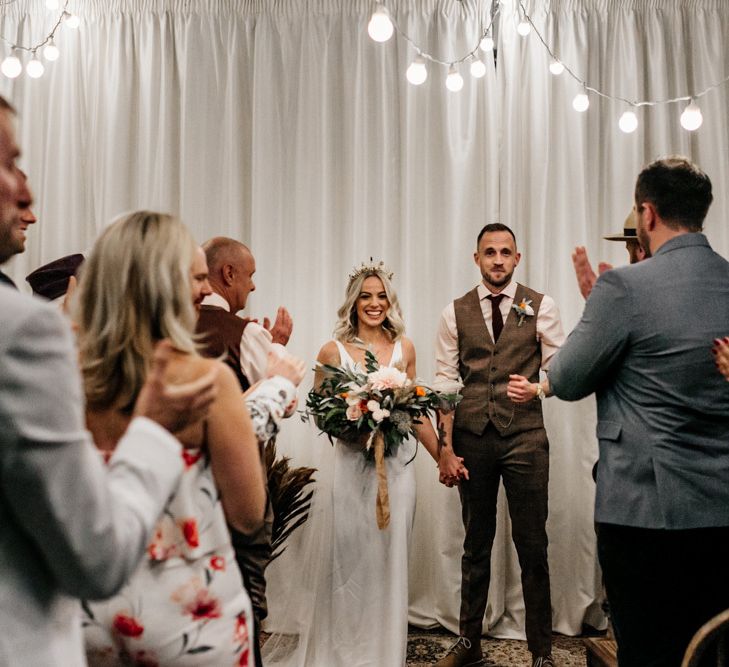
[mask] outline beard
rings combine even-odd
[[[502,277],[498,278],[494,277],[492,273],[489,272],[484,275],[482,275],[483,279],[487,284],[497,288],[504,287],[510,282],[513,275],[513,271],[508,273],[504,273]]]

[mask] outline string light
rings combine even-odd
[[[52,62],[58,59],[60,54],[58,47],[55,45],[54,38],[59,26],[63,23],[70,28],[78,28],[81,22],[79,17],[67,11],[69,0],[65,0],[59,17],[49,34],[40,42],[32,46],[24,46],[13,42],[0,35],[0,39],[10,46],[10,54],[0,64],[0,73],[9,78],[15,78],[23,72],[23,66],[18,56],[19,51],[24,51],[31,54],[31,58],[25,66],[25,71],[30,78],[39,78],[45,73],[45,66],[37,55],[38,49],[42,49],[43,56],[47,61]],[[57,10],[60,5],[60,0],[46,0],[46,7],[51,10]]]
[[[413,47],[418,55],[410,64],[406,73],[407,80],[414,85],[421,85],[427,78],[426,61],[447,67],[446,87],[453,92],[461,90],[464,84],[463,78],[457,69],[458,65],[471,61],[471,74],[476,78],[480,78],[486,74],[486,67],[477,55],[479,48],[484,51],[494,50],[494,42],[491,35],[494,22],[501,9],[500,4],[491,16],[489,23],[479,36],[475,45],[468,53],[454,60],[443,60],[425,51],[405,32],[398,25],[386,9],[382,2],[378,2],[368,24],[368,34],[376,41],[385,41],[390,38],[395,30]]]
[[[446,86],[449,91],[454,92],[459,92],[463,88],[464,82],[463,78],[455,66],[456,65],[451,65],[449,72],[446,79]]]
[[[631,110],[626,110],[621,116],[618,122],[619,128],[621,131],[627,134],[634,132],[638,126],[638,120],[636,114]]]
[[[693,131],[699,128],[703,121],[703,116],[696,102],[697,99],[722,86],[729,82],[729,75],[723,79],[694,94],[655,100],[632,100],[616,95],[609,94],[589,85],[582,79],[569,67],[559,60],[535,25],[527,12],[522,0],[518,0],[518,5],[521,10],[522,22],[527,21],[552,59],[549,69],[554,74],[558,73],[552,68],[558,63],[563,67],[558,72],[566,71],[568,75],[582,86],[583,92],[577,94],[571,103],[576,111],[583,112],[589,108],[588,91],[602,98],[623,102],[633,108],[677,103],[685,101],[689,102],[680,117],[681,126],[688,131]],[[634,111],[625,111],[618,122],[620,129],[629,133],[637,130],[638,120]]]
[[[428,74],[424,59],[421,56],[417,56],[411,63],[406,72],[406,77],[409,82],[414,85],[420,85],[426,81]]]
[[[65,16],[65,25],[72,29],[77,29],[80,25],[80,18],[76,15],[71,14],[67,12],[64,12]]]
[[[5,58],[0,65],[0,71],[7,77],[13,79],[20,75],[22,71],[22,66],[20,60],[13,53],[11,55]]]
[[[575,111],[581,112],[585,112],[589,108],[590,102],[586,92],[583,91],[577,94],[572,101],[572,105]]]
[[[703,124],[703,116],[700,109],[692,98],[690,102],[685,108],[680,117],[680,122],[683,128],[689,131],[695,131]]]
[[[32,59],[26,64],[26,72],[30,78],[38,78],[42,76],[44,72],[45,68],[41,61],[37,57],[35,51],[33,51]]]
[[[368,35],[375,41],[380,42],[384,42],[390,39],[394,31],[394,27],[388,11],[382,4],[378,3],[372,15],[368,25]]]
[[[56,61],[59,57],[60,53],[58,47],[51,41],[44,47],[43,54],[45,59],[51,62]]]
[[[480,59],[476,59],[471,63],[470,68],[470,72],[473,77],[479,79],[485,76],[487,70],[484,62]]]
[[[482,51],[486,52],[494,50],[494,40],[490,35],[486,35],[480,42],[479,46]]]
[[[554,60],[550,63],[549,68],[552,75],[558,76],[564,72],[565,67],[559,60]]]
[[[520,36],[524,37],[528,36],[531,30],[530,23],[524,17],[519,23],[516,28],[517,32]]]

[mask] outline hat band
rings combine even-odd
[[[636,237],[637,239],[637,232],[636,228],[624,228],[624,236]]]

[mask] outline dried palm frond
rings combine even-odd
[[[271,555],[269,563],[281,555],[286,548],[284,544],[288,537],[307,520],[313,494],[313,488],[305,492],[307,486],[315,482],[313,475],[317,470],[316,468],[303,467],[291,468],[289,464],[290,458],[282,456],[276,460],[276,438],[272,438],[265,446],[265,461],[269,494],[274,514],[271,543]]]

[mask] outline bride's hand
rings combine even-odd
[[[468,470],[463,464],[464,458],[456,456],[452,449],[443,447],[441,450],[438,462],[439,476],[439,481],[446,486],[451,487],[458,484],[463,479],[469,480]]]

